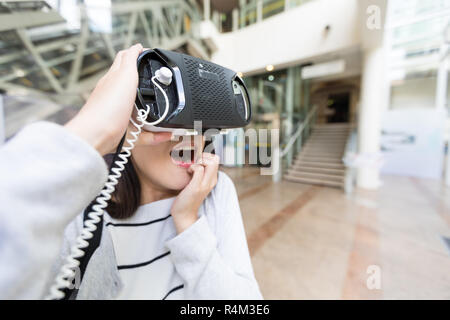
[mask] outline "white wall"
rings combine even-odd
[[[401,84],[392,86],[391,91],[391,102],[390,109],[417,108],[435,108],[436,80],[436,78],[421,78],[419,79],[415,79],[405,80],[405,82]]]
[[[231,33],[221,34],[218,38],[218,51],[213,55],[212,60],[217,63],[228,67],[234,70],[246,73],[250,72],[263,71],[266,65],[272,64],[276,67],[280,67],[301,62],[310,58],[334,52],[351,49],[359,46],[360,42],[359,11],[358,0],[315,0],[288,11],[269,18],[261,22]],[[328,24],[331,28],[327,34],[324,29]]]

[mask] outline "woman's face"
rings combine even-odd
[[[204,144],[204,138],[201,136],[184,136],[173,139],[177,141],[168,141],[153,145],[144,145],[138,143],[132,151],[132,159],[141,182],[148,182],[160,189],[174,191],[182,190],[191,180],[191,175],[188,171],[189,166],[197,160],[201,155]]]

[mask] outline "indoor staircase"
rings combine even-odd
[[[311,135],[299,154],[295,158],[291,166],[284,177],[287,180],[301,183],[343,188],[344,186],[345,167],[342,160],[345,150],[347,140],[351,130],[351,125],[347,123],[339,123],[337,124],[329,124],[315,125]]]

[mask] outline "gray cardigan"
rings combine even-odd
[[[102,158],[92,147],[60,126],[41,121],[27,127],[0,149],[0,251],[0,299],[36,299],[45,297],[63,259],[80,230],[82,224],[81,215],[77,216],[100,191],[107,178],[107,168]],[[207,214],[201,215],[197,222],[167,243],[177,271],[184,280],[186,299],[258,299],[262,297],[253,273],[235,189],[230,179],[220,172],[218,184],[204,202],[202,206]],[[100,246],[94,253],[88,264],[78,295],[78,299],[115,299],[123,286],[117,269],[112,238],[105,227]]]

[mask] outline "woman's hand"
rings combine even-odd
[[[198,211],[202,203],[206,197],[215,186],[217,182],[218,174],[219,156],[208,153],[203,153],[201,163],[192,165],[188,170],[192,174],[192,178],[188,185],[184,188],[176,198],[171,209],[171,214],[174,220],[175,226],[178,234],[184,231],[198,219]]]
[[[135,99],[138,82],[137,59],[143,48],[141,44],[136,44],[128,49],[120,51],[117,55],[110,69],[99,81],[85,104],[78,114],[70,121],[65,126],[66,128],[80,137],[96,148],[101,155],[111,152],[116,148],[128,125]]]

